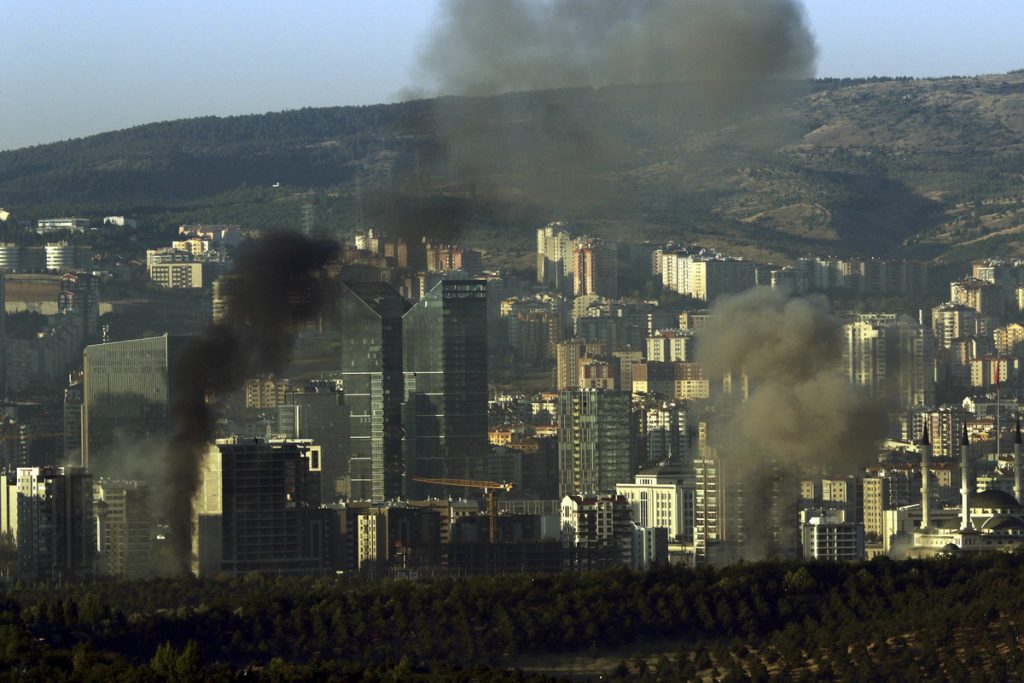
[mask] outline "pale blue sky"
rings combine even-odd
[[[387,102],[399,89],[412,84],[415,59],[438,15],[439,0],[218,0],[1,0],[0,13],[0,150],[86,135],[148,122],[211,114],[228,115],[317,106]],[[819,46],[818,76],[912,75],[917,76],[993,73],[1024,67],[1024,44],[1019,35],[1024,23],[1024,0],[805,0],[808,22]]]

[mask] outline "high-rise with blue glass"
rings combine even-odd
[[[404,402],[403,410],[405,474],[405,492],[406,497],[443,496],[445,492],[441,487],[423,488],[411,480],[413,476],[471,479],[482,479],[486,472],[486,459],[489,452],[488,433],[487,284],[480,280],[443,280],[432,288],[403,318]]]

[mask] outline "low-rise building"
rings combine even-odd
[[[36,232],[41,234],[63,230],[67,230],[77,232],[83,232],[89,228],[90,220],[85,218],[69,217],[61,217],[57,218],[51,218],[39,219],[37,222]]]
[[[641,526],[667,529],[668,538],[674,542],[692,543],[694,523],[694,498],[696,490],[695,476],[692,471],[677,463],[667,463],[640,470],[635,476],[633,483],[621,483],[616,485],[616,494],[630,503],[632,519]]]
[[[834,561],[859,561],[865,558],[864,524],[847,521],[842,510],[802,511],[802,546],[804,559]]]
[[[179,289],[201,288],[208,284],[209,278],[205,277],[206,264],[198,262],[186,262],[182,263],[156,263],[149,267],[149,278],[157,285],[168,288]]]
[[[631,505],[624,496],[604,497],[569,495],[562,498],[560,509],[562,545],[579,551],[581,560],[586,563],[593,561],[599,564],[616,564],[629,563],[631,556],[632,532]]]

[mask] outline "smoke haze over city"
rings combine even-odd
[[[36,3],[8,0],[0,40],[0,637],[0,678],[39,680],[635,681],[1018,680],[1024,667],[1024,450],[1024,59],[1018,35],[1024,8],[1016,2],[763,0],[452,0],[279,3]]]

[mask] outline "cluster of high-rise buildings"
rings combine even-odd
[[[568,224],[554,223],[537,230],[536,272],[527,275],[486,270],[482,252],[437,240],[394,237],[373,229],[357,233],[325,271],[337,286],[331,311],[307,327],[318,368],[249,378],[235,396],[216,396],[216,436],[202,460],[192,509],[191,567],[196,574],[361,572],[373,576],[581,570],[617,564],[641,568],[657,562],[725,563],[766,558],[856,559],[877,554],[923,554],[1015,546],[1024,536],[1024,511],[1017,503],[1013,451],[1024,338],[1024,279],[1017,264],[986,260],[952,283],[948,302],[930,291],[925,263],[808,257],[789,269],[760,264],[696,246],[623,244],[573,233]],[[12,271],[6,275],[7,309],[44,311],[67,338],[57,355],[43,358],[44,336],[3,336],[6,386],[64,387],[59,409],[42,417],[23,401],[0,414],[0,453],[7,479],[0,489],[0,533],[17,548],[18,564],[4,570],[28,580],[75,580],[101,575],[142,578],[170,567],[164,461],[186,335],[158,334],[106,341],[99,306],[100,274],[36,275]],[[840,293],[844,300],[903,301],[900,312],[836,311],[836,373],[885,410],[888,442],[845,466],[816,464],[803,472],[763,455],[755,434],[739,445],[726,417],[760,388],[742,367],[714,376],[701,364],[702,329],[716,319],[715,302],[758,285],[792,292]],[[198,290],[197,308],[218,321],[232,305],[224,277],[174,275],[174,267],[227,262],[241,234],[234,226],[184,226],[171,248],[147,253],[147,273],[161,285]],[[34,434],[57,436],[55,451],[34,451]],[[750,451],[742,466],[722,453]]]
[[[683,533],[671,535],[681,555],[713,563],[768,556],[798,556],[852,559],[914,543],[895,519],[920,503],[921,464],[905,453],[917,453],[915,442],[927,424],[937,456],[928,467],[942,481],[930,491],[953,491],[957,467],[943,458],[955,458],[964,424],[970,434],[972,467],[978,470],[970,491],[1007,490],[1007,472],[1014,468],[1005,455],[1019,391],[1020,342],[1024,341],[1020,264],[989,260],[973,264],[971,275],[950,283],[950,301],[931,306],[927,263],[809,256],[788,269],[764,266],[702,248],[671,245],[652,249],[650,274],[661,279],[662,288],[707,302],[760,284],[792,293],[841,293],[845,302],[875,295],[903,301],[913,314],[836,312],[841,327],[839,372],[888,413],[890,444],[877,455],[879,463],[854,474],[823,471],[815,484],[766,462],[755,480],[716,457],[717,446],[726,435],[715,435],[714,407],[725,395],[745,400],[756,387],[739,367],[721,379],[711,379],[696,360],[701,328],[714,314],[709,310],[667,310],[651,302],[613,297],[558,297],[559,285],[568,279],[567,255],[586,240],[572,237],[564,225],[554,224],[538,231],[537,281],[548,285],[550,294],[517,298],[501,309],[510,329],[509,341],[523,359],[551,363],[558,396],[557,422],[561,494],[607,475],[621,482],[664,459],[669,470],[681,472],[678,510],[688,511]],[[654,453],[652,445],[665,442],[651,427],[657,400],[676,402],[683,417],[679,431],[684,435],[671,457]],[[623,444],[633,442],[632,459],[622,460]],[[629,435],[617,441],[612,435],[620,431]],[[905,485],[915,475],[918,483]]]
[[[665,289],[703,301],[710,301],[722,295],[739,293],[764,282],[759,282],[757,264],[738,258],[726,256],[713,250],[701,248],[676,248],[660,248],[653,253],[652,272],[661,277],[662,285]]]
[[[795,266],[770,270],[768,285],[798,294],[813,291],[843,291],[867,295],[922,295],[927,293],[929,268],[927,262],[872,258],[804,257],[797,260]]]
[[[482,253],[474,249],[424,237],[415,239],[407,237],[391,236],[380,230],[370,228],[355,234],[352,242],[343,246],[339,276],[345,281],[380,281],[388,283],[409,301],[416,302],[444,278],[460,278],[466,279],[481,276],[483,269]]]
[[[593,237],[574,237],[569,234],[562,223],[553,223],[537,231],[537,281],[552,287],[555,291],[576,296],[585,295],[594,295],[611,298],[616,298],[618,290],[618,253],[617,244]]]

